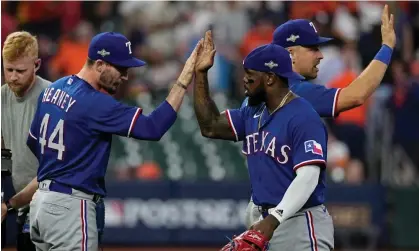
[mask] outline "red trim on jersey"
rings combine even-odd
[[[37,140],[37,138],[32,134],[30,130],[29,129],[29,134],[33,139]]]
[[[142,109],[141,108],[137,108],[137,109],[132,119],[129,129],[127,137],[130,137],[131,132],[134,127],[137,120],[139,116],[142,112]]]
[[[293,169],[295,172],[298,168],[308,165],[318,164],[325,165],[326,163],[326,161],[322,159],[312,159],[314,160],[310,160],[304,161],[294,166]]]
[[[238,141],[238,136],[236,130],[232,121],[231,116],[229,110],[226,110],[226,116],[229,123],[230,127],[231,128],[234,135],[235,135],[236,141]]]
[[[341,90],[340,88],[338,89],[337,90],[335,94],[333,106],[332,115],[334,117],[336,117],[340,114],[338,113],[336,114],[337,107],[339,95],[340,95]]]

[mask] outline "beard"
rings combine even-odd
[[[27,80],[23,81],[25,83],[19,82],[7,82],[7,83],[9,87],[15,95],[19,97],[23,97],[25,94],[31,87],[33,83],[35,78],[35,74],[31,74]]]
[[[260,90],[258,91],[252,95],[248,95],[248,105],[251,106],[257,106],[264,102],[265,102],[266,98],[266,94],[264,90]]]
[[[313,80],[317,78],[317,73],[313,73],[309,75],[310,74],[307,74],[303,75],[304,79],[310,81],[308,80]]]
[[[101,74],[99,80],[99,86],[111,95],[114,95],[117,91],[118,87],[120,84],[120,82],[118,81],[113,80],[113,77],[109,74],[105,72]]]

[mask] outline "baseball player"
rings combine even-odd
[[[165,101],[148,116],[142,114],[141,108],[124,105],[110,96],[116,93],[118,86],[128,79],[128,68],[145,66],[144,62],[132,56],[131,42],[119,33],[107,32],[96,35],[90,43],[86,63],[78,74],[64,77],[53,83],[40,94],[35,115],[30,128],[27,144],[39,161],[37,180],[32,180],[31,185],[38,185],[38,189],[34,195],[30,204],[30,229],[31,239],[38,250],[97,250],[98,242],[95,207],[98,200],[106,195],[104,179],[109,158],[112,134],[146,140],[159,140],[174,123],[185,92],[192,79],[197,55],[201,42],[197,46],[186,63],[184,68]]]
[[[333,250],[333,222],[323,203],[325,199],[325,167],[327,156],[327,131],[319,116],[307,101],[295,95],[287,86],[290,81],[303,79],[302,76],[292,71],[292,64],[289,52],[279,45],[269,44],[256,48],[242,61],[245,72],[244,81],[245,94],[255,102],[253,106],[246,106],[239,109],[226,110],[225,114],[220,114],[214,102],[209,96],[207,72],[212,65],[215,51],[211,33],[207,31],[202,52],[198,56],[194,94],[194,107],[202,135],[210,138],[237,141],[243,141],[245,145],[244,152],[247,158],[250,179],[253,190],[253,201],[262,208],[262,220],[251,226],[252,230],[259,232],[270,241],[269,250],[279,251],[306,250]]]
[[[38,57],[38,45],[36,37],[27,32],[20,31],[9,34],[5,40],[2,53],[3,61],[3,69],[6,84],[1,87],[1,121],[2,139],[4,143],[4,147],[11,150],[12,156],[12,180],[15,191],[19,192],[36,176],[36,172],[38,168],[38,161],[26,145],[27,135],[36,110],[36,105],[38,97],[42,91],[51,83],[35,74],[40,67],[41,61]],[[18,205],[17,224],[17,250],[22,251],[36,250],[30,239],[29,230],[29,205],[27,203]],[[7,212],[7,205],[11,203],[7,202],[2,205],[2,219]]]
[[[9,200],[2,203],[2,221],[8,212],[18,210],[17,220],[18,222],[17,249],[26,251],[35,250],[35,247],[30,240],[29,227],[29,203],[33,193],[37,188],[37,184],[24,188],[36,175],[38,167],[38,161],[26,144],[27,135],[37,107],[37,100],[40,94],[51,82],[44,79],[36,75],[42,61],[38,58],[38,45],[36,37],[27,32],[20,31],[12,33],[6,38],[3,49],[4,74],[7,84],[2,86],[1,92],[2,96],[2,133],[4,136],[5,148],[11,148],[13,153],[12,164],[13,176],[12,174],[14,188],[18,193]],[[97,204],[97,222],[100,242],[104,227],[104,203],[101,199]]]
[[[363,104],[372,94],[380,84],[390,62],[393,49],[396,43],[396,38],[394,28],[394,20],[393,15],[389,16],[388,7],[385,4],[381,18],[382,20],[381,30],[382,36],[382,46],[375,57],[361,74],[351,84],[344,88],[340,89],[331,88],[329,89],[321,85],[315,85],[308,81],[316,78],[318,73],[318,65],[323,56],[318,47],[321,44],[332,40],[332,38],[320,37],[315,27],[312,22],[303,19],[295,20],[291,20],[279,26],[274,33],[273,43],[277,44],[287,49],[292,54],[293,67],[294,71],[304,76],[305,80],[301,81],[299,80],[290,82],[290,88],[294,93],[308,101],[321,117],[336,117],[340,112],[354,108]],[[260,208],[253,203],[251,198],[246,211],[246,223],[248,227],[258,220],[260,216]],[[248,105],[253,105],[252,97],[248,97],[243,102],[242,107]],[[245,152],[246,146],[243,142],[243,149]]]
[[[269,250],[312,250],[315,246],[317,250],[329,250],[333,248],[333,223],[331,217],[323,204],[325,197],[325,167],[327,156],[327,131],[319,116],[307,101],[295,95],[287,86],[290,81],[303,79],[302,76],[292,71],[292,64],[289,52],[279,45],[269,44],[256,48],[242,61],[245,72],[244,81],[245,94],[255,102],[253,106],[246,106],[239,109],[232,109],[220,114],[214,101],[209,97],[207,71],[213,66],[215,51],[211,32],[206,32],[203,50],[198,57],[194,95],[194,108],[203,137],[245,142],[244,150],[249,168],[249,175],[253,191],[253,201],[262,208],[262,220],[251,226],[252,230],[259,232],[270,241]]]

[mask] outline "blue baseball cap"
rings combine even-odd
[[[268,44],[259,47],[250,52],[246,57],[243,62],[244,68],[253,70],[261,72],[272,72],[279,76],[290,79],[295,79],[300,80],[305,78],[292,70],[292,62],[290,53],[287,50],[280,46],[275,44]]]
[[[123,35],[119,33],[111,32],[103,32],[105,33],[100,33],[93,37],[90,43],[88,51],[88,57],[92,60],[96,60],[100,59],[116,66],[129,68],[134,67],[140,67],[146,65],[145,62],[134,57],[131,50],[131,42]]]
[[[310,46],[322,44],[332,40],[334,38],[323,37],[319,36],[316,29],[314,25],[311,21],[304,19],[296,19],[294,20],[290,20],[276,28],[273,34],[273,43],[277,44],[285,48],[298,45],[303,46]]]

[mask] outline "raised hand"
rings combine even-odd
[[[196,46],[191,54],[187,60],[181,73],[179,77],[178,78],[178,82],[184,86],[188,86],[192,81],[197,61],[198,54],[202,47],[203,40],[201,39]]]
[[[381,28],[382,39],[382,43],[389,46],[389,47],[394,48],[396,43],[396,37],[394,27],[394,16],[392,13],[389,17],[389,8],[387,4],[384,7],[381,18],[382,23]]]
[[[198,56],[196,67],[196,71],[200,71],[204,72],[209,70],[212,66],[214,62],[214,57],[216,52],[212,36],[212,32],[210,30],[205,33],[205,37],[203,43],[203,47]]]

